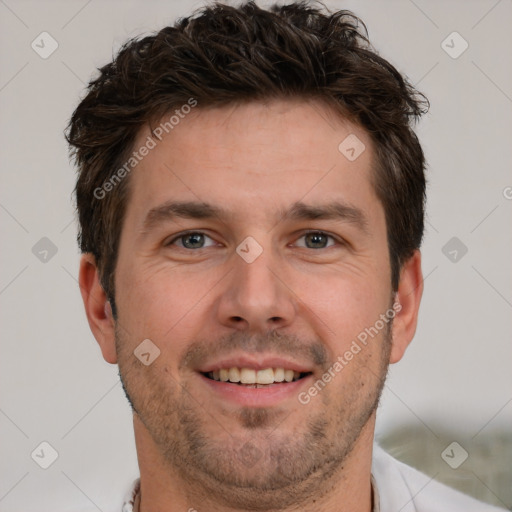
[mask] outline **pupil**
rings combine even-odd
[[[199,233],[194,233],[196,234],[190,234],[185,236],[184,238],[185,242],[184,244],[187,248],[191,246],[195,248],[202,245],[202,239],[203,235]],[[191,240],[191,244],[187,242]]]
[[[310,233],[312,234],[308,234],[307,236],[312,243],[313,244],[318,244],[318,243],[322,246],[326,245],[322,243],[322,238],[324,239],[323,241],[325,242],[325,235],[324,235],[321,233]]]

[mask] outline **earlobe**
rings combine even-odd
[[[411,258],[403,265],[400,276],[399,288],[395,296],[395,303],[400,305],[395,307],[396,314],[393,321],[392,334],[392,347],[390,357],[390,363],[397,363],[403,356],[406,349],[413,338],[417,327],[418,315],[419,308],[423,291],[423,280],[421,266],[421,254],[419,250],[416,250]]]
[[[115,325],[110,304],[100,282],[98,270],[94,256],[89,253],[82,255],[80,262],[79,279],[79,285],[89,325],[99,345],[105,360],[109,363],[116,364],[117,358],[115,347]]]

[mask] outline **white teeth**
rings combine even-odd
[[[233,367],[229,369],[229,381],[235,383],[241,382],[240,381],[240,371],[238,368],[234,367]]]
[[[256,382],[256,371],[252,369],[244,368],[242,368],[240,372],[240,379],[241,383],[246,384],[255,384]]]
[[[263,386],[275,383],[286,382],[291,382],[298,379],[301,375],[299,372],[282,368],[268,368],[256,371],[255,369],[231,367],[210,372],[209,376],[215,380],[225,382],[240,383],[248,385],[261,385]]]
[[[282,368],[275,368],[274,371],[274,381],[277,382],[283,382],[284,380],[284,369]]]
[[[294,375],[294,371],[292,370],[285,370],[284,373],[284,378],[286,382],[292,382],[293,380]]]
[[[268,368],[266,369],[257,371],[256,378],[256,383],[259,384],[272,384],[274,381],[274,372],[272,368]]]

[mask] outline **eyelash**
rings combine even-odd
[[[173,245],[177,241],[189,235],[198,234],[202,235],[213,240],[210,236],[205,233],[201,231],[190,231],[181,233],[168,242],[164,244],[165,247],[169,247]],[[325,235],[329,238],[334,241],[339,245],[344,245],[344,242],[340,239],[324,231],[318,230],[309,230],[304,232],[300,235],[298,239],[302,238],[310,234],[316,234]],[[191,252],[198,251],[209,247],[203,247],[195,249],[192,249],[184,247],[178,247]],[[300,247],[302,248],[314,250],[328,249],[334,246],[329,246],[318,249],[313,249],[306,247]]]

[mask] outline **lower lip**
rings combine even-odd
[[[241,385],[210,379],[199,373],[202,380],[216,393],[224,400],[228,400],[241,406],[250,407],[268,407],[280,404],[282,401],[292,398],[297,398],[300,388],[306,385],[312,377],[311,374],[296,381],[282,383],[278,383],[261,388],[252,388]]]

